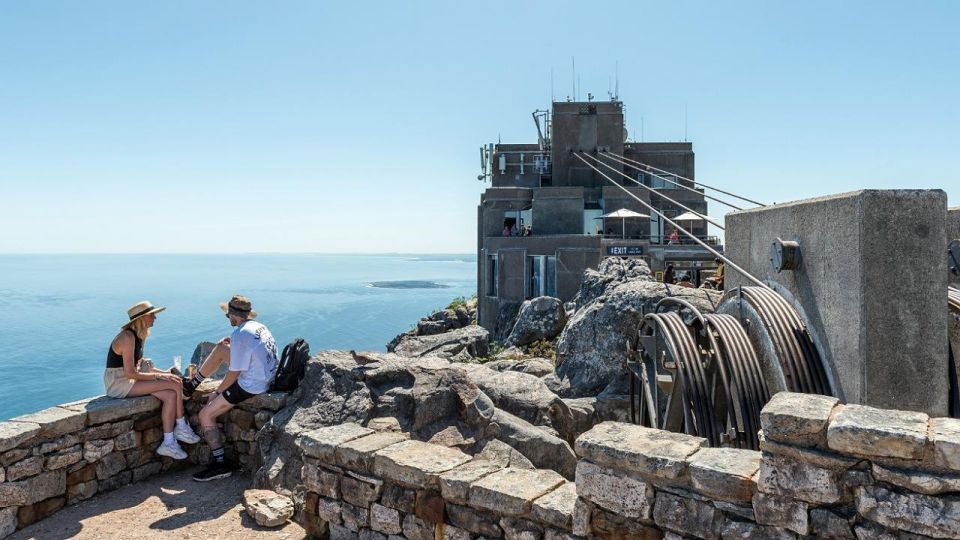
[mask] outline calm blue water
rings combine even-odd
[[[4,344],[0,366],[0,419],[103,393],[102,377],[108,345],[126,319],[126,308],[143,298],[168,309],[160,314],[144,351],[160,368],[170,367],[174,355],[181,355],[186,365],[198,341],[215,341],[232,330],[217,305],[237,292],[251,298],[259,319],[271,329],[280,347],[296,337],[305,337],[314,352],[324,349],[349,349],[382,351],[393,336],[412,327],[420,317],[448,304],[455,297],[476,294],[475,256],[423,255],[301,255],[54,255],[0,256],[0,343]],[[370,281],[429,280],[451,286],[443,289],[390,289],[369,287]]]

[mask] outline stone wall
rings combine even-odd
[[[210,448],[202,442],[194,445],[182,445],[189,455],[189,460],[179,461],[159,456],[154,452],[162,441],[160,401],[151,396],[117,399],[102,396],[56,406],[0,423],[0,538],[50,515],[63,507],[173,468],[208,462]],[[247,470],[258,467],[258,453],[254,441],[257,431],[286,403],[286,393],[272,393],[253,398],[231,411],[223,424],[228,454]],[[185,406],[185,412],[191,424],[197,429],[197,413],[202,405],[202,397],[214,389],[217,381],[205,383]]]
[[[409,440],[406,434],[347,424],[322,428],[303,434],[298,443],[304,455],[302,479],[305,496],[295,518],[314,534],[335,539],[444,539],[703,538],[791,539],[796,538],[960,538],[960,428],[960,419],[930,418],[925,414],[840,404],[833,397],[780,393],[762,410],[762,451],[706,447],[706,439],[614,422],[601,423],[577,439],[576,449],[579,459],[575,484],[550,471],[514,468],[499,454],[470,456],[455,449]]]

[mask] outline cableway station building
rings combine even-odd
[[[596,268],[603,258],[613,256],[639,257],[645,259],[656,274],[673,264],[676,271],[689,273],[697,285],[714,266],[714,255],[687,238],[669,240],[673,229],[636,198],[640,199],[671,218],[681,216],[687,211],[660,196],[667,196],[693,211],[707,215],[707,205],[702,189],[693,189],[695,176],[692,142],[628,142],[622,102],[613,100],[604,102],[553,102],[551,110],[532,113],[539,140],[529,144],[489,144],[481,148],[482,173],[478,179],[492,183],[482,194],[478,210],[478,273],[479,325],[497,333],[497,323],[512,315],[525,299],[551,295],[567,302],[577,294],[585,269]],[[698,219],[678,223],[717,250],[721,249],[716,238],[707,236],[706,222]],[[657,170],[638,168],[635,163],[653,166]],[[585,162],[578,152],[594,157]],[[608,166],[598,166],[597,159],[601,159]],[[601,170],[606,178],[589,165]]]

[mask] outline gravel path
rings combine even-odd
[[[228,538],[232,540],[255,539],[275,539],[298,540],[305,538],[305,530],[292,522],[279,529],[267,529],[259,526],[244,512],[241,501],[242,492],[250,486],[250,478],[241,472],[227,479],[203,483],[193,482],[190,476],[196,469],[189,469],[185,471],[163,474],[65,508],[48,518],[23,529],[10,536],[8,540],[77,538],[82,539],[113,539],[194,538],[199,539]]]

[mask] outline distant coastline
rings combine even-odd
[[[399,281],[377,281],[369,283],[371,287],[379,288],[400,289],[438,289],[451,288],[451,286],[430,281],[408,280],[401,280]]]

